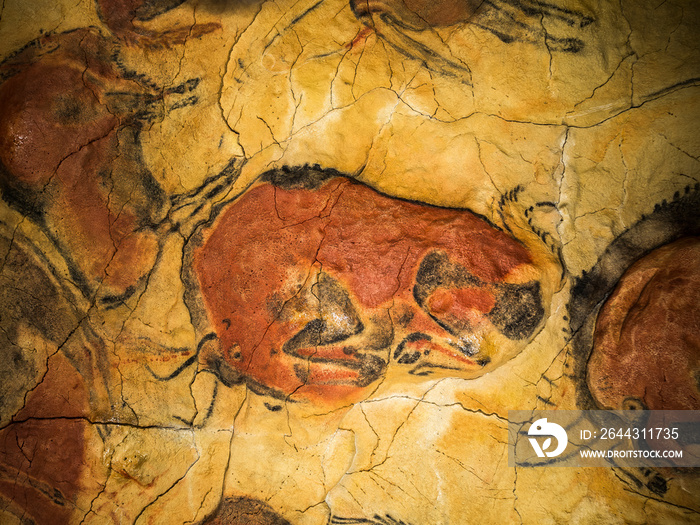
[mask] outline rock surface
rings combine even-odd
[[[4,0],[0,12],[0,518],[2,524],[204,523],[412,525],[470,523],[697,523],[700,518],[700,478],[693,469],[517,468],[508,466],[508,410],[626,408],[699,409],[700,83],[700,7],[692,0],[591,2],[368,0],[80,0]]]

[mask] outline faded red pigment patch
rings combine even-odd
[[[9,476],[0,476],[0,502],[3,497],[13,502],[8,508],[18,510],[38,523],[60,524],[72,522],[75,500],[80,490],[85,454],[84,431],[88,423],[80,418],[85,417],[88,411],[88,392],[83,378],[62,353],[57,353],[49,360],[50,368],[43,380],[28,396],[26,405],[15,418],[19,421],[0,431],[0,466]],[[7,478],[14,480],[8,483]]]
[[[28,394],[26,406],[14,418],[19,421],[32,418],[43,419],[56,417],[73,418],[87,417],[89,415],[88,390],[85,379],[76,369],[62,352],[58,352],[49,358],[49,369],[39,384]]]
[[[5,108],[0,119],[0,157],[3,163],[13,175],[23,182],[38,185],[39,189],[52,177],[63,159],[77,152],[86,144],[98,138],[105,136],[118,125],[118,119],[108,111],[106,106],[100,105],[95,95],[83,81],[83,69],[79,64],[48,60],[31,65],[24,71],[7,80],[0,88],[0,106]]]
[[[141,277],[155,258],[157,243],[152,234],[137,232],[140,217],[133,206],[113,204],[117,199],[112,192],[122,174],[113,173],[115,160],[123,154],[117,132],[134,110],[129,107],[122,108],[109,97],[112,92],[130,94],[137,98],[145,92],[136,82],[123,79],[109,58],[111,44],[93,30],[77,30],[72,32],[44,37],[4,64],[3,69],[11,75],[0,87],[0,106],[6,109],[0,115],[0,159],[5,169],[0,171],[0,185],[24,207],[39,213],[89,280],[100,281],[114,293],[122,291]],[[140,170],[134,166],[128,175],[136,180]]]
[[[413,289],[419,266],[428,253],[438,251],[448,254],[451,261],[484,283],[500,283],[515,268],[532,262],[524,246],[468,211],[434,207],[387,197],[366,186],[337,177],[315,190],[285,190],[266,184],[254,188],[225,210],[211,229],[202,247],[195,252],[195,269],[205,301],[228,364],[259,383],[287,394],[300,390],[322,396],[344,396],[369,384],[379,365],[352,346],[320,346],[310,343],[289,350],[289,340],[305,336],[299,332],[318,316],[302,303],[303,289],[320,270],[345,291],[328,315],[351,316],[355,310],[365,324],[374,315],[385,314],[396,300],[414,305],[406,321],[412,331],[443,330],[414,304]],[[452,312],[458,314],[469,309],[486,314],[496,301],[490,291],[465,289],[454,291]],[[388,348],[392,333],[376,336],[390,339],[382,348]]]
[[[0,431],[0,467],[9,475],[0,480],[0,495],[9,501],[8,510],[21,512],[24,518],[31,518],[36,523],[49,523],[59,525],[71,522],[72,513],[75,509],[75,499],[79,491],[84,453],[84,433],[85,422],[60,419],[36,420],[13,424]]]
[[[64,161],[58,171],[52,188],[54,192],[54,200],[47,205],[62,232],[67,232],[62,236],[67,248],[89,278],[98,280],[103,278],[109,264],[108,283],[117,288],[124,288],[132,284],[142,275],[145,261],[154,259],[157,243],[149,233],[134,233],[138,226],[136,217],[127,206],[115,213],[109,207],[109,194],[98,172],[112,161],[117,151],[118,141],[115,133],[87,146]],[[119,265],[110,263],[117,252],[123,263]]]
[[[589,362],[587,381],[592,394],[602,407],[621,410],[624,402],[633,399],[640,400],[649,410],[700,410],[700,264],[700,238],[685,238],[656,250],[633,265],[623,276],[598,316],[592,354]]]

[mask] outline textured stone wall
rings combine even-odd
[[[700,409],[700,6],[691,0],[596,2],[585,0],[295,0],[4,0],[0,16],[0,524],[329,524],[414,525],[488,523],[697,523],[700,519],[700,476],[691,468],[508,468],[508,409]]]

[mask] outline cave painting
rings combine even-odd
[[[37,257],[34,240],[13,235],[7,223],[7,251],[14,259],[18,280],[27,288],[20,293],[7,289],[9,310],[16,309],[15,302],[24,306],[24,315],[6,320],[12,339],[28,327],[40,328],[43,337],[62,350],[83,377],[90,397],[88,408],[77,410],[106,415],[125,406],[123,396],[113,389],[122,381],[121,373],[109,359],[110,346],[150,353],[167,352],[156,359],[173,360],[171,349],[182,350],[180,358],[195,354],[189,343],[177,342],[179,330],[164,331],[135,320],[142,328],[129,328],[129,312],[141,300],[145,287],[162,257],[173,245],[173,223],[167,215],[170,203],[166,193],[143,162],[140,132],[167,111],[176,111],[196,102],[197,77],[170,88],[162,88],[124,68],[116,57],[118,43],[92,29],[80,29],[66,33],[42,37],[3,63],[2,70],[5,80],[0,88],[0,100],[6,109],[0,123],[1,160],[0,183],[5,201],[14,209],[28,216],[38,230],[34,234],[49,240]],[[36,301],[38,305],[27,304],[21,295],[55,297],[53,301]],[[36,279],[43,282],[33,293],[29,288]],[[173,96],[167,110],[165,98]],[[32,373],[39,378],[41,366]]]
[[[421,41],[425,36],[420,34],[438,28],[471,24],[490,32],[504,43],[520,42],[540,45],[544,42],[548,49],[558,52],[579,53],[586,47],[581,37],[585,33],[584,29],[596,20],[592,13],[586,14],[583,10],[541,2],[522,2],[518,0],[497,0],[490,2],[467,0],[460,2],[445,0],[433,2],[422,0],[351,0],[351,5],[356,16],[388,43],[407,55],[425,62],[426,66],[443,74],[461,76],[463,81],[471,82],[469,65],[454,59],[446,48],[437,48],[427,45]]]
[[[667,410],[693,411],[700,409],[700,337],[697,317],[700,310],[700,286],[698,282],[698,262],[700,258],[700,238],[683,236],[679,239],[660,247],[638,259],[623,274],[597,316],[585,375],[586,387],[597,408],[616,410],[649,410],[637,424],[644,427],[659,428],[669,425],[669,417],[654,411]],[[650,491],[662,496],[668,491],[668,480],[677,477],[694,477],[690,469],[667,470],[676,463],[669,459],[667,468],[654,469],[633,469],[625,474],[638,483],[644,483]],[[688,416],[675,416],[674,424],[685,433],[680,443],[672,441],[660,445],[643,436],[634,442],[634,446],[641,449],[660,448],[684,450],[684,454],[697,455],[699,442],[690,411]],[[688,228],[694,230],[698,226],[696,218]]]
[[[206,523],[427,525],[447,523],[697,523],[700,512],[700,476],[680,468],[516,469],[507,467],[507,418],[509,409],[700,409],[698,260],[700,227],[698,7],[687,0],[590,5],[584,1],[264,0],[106,0],[28,4],[5,0],[0,15],[0,524]]]
[[[0,409],[3,429],[0,456],[0,490],[5,511],[36,523],[70,523],[94,486],[83,462],[90,461],[90,437],[99,435],[91,421],[112,418],[129,403],[119,386],[124,379],[111,358],[133,358],[133,349],[153,353],[173,347],[143,330],[128,328],[124,303],[139,297],[166,242],[159,228],[167,210],[165,193],[143,163],[138,134],[164,111],[164,96],[175,95],[174,107],[191,105],[198,78],[164,89],[135,76],[114,59],[118,44],[91,27],[42,37],[9,57],[0,68],[3,83],[0,87],[0,186],[5,204],[27,217],[32,228],[19,232],[10,215],[3,215],[0,242],[4,254],[1,291],[3,347],[9,350],[1,368]],[[160,354],[155,361],[172,359],[172,354]],[[21,424],[7,426],[14,414]],[[53,419],[58,413],[69,419]],[[127,349],[120,357],[116,348]],[[32,350],[20,351],[27,344]]]
[[[533,337],[542,322],[548,300],[539,281],[541,274],[525,246],[468,211],[433,207],[387,197],[343,177],[290,185],[278,175],[282,188],[269,183],[254,188],[223,211],[195,256],[195,271],[220,344],[220,350],[201,359],[231,385],[239,375],[252,379],[252,385],[273,395],[323,398],[350,396],[383,377],[390,361],[416,377],[439,375],[475,378],[489,371],[517,353]]]
[[[144,23],[150,21],[182,4],[186,0],[170,0],[155,2],[148,0],[96,0],[95,3],[98,14],[116,38],[128,45],[137,45],[149,48],[167,47],[184,44],[187,38],[192,37],[197,38],[220,27],[218,23],[198,24],[187,26],[176,25],[159,30],[144,27]]]
[[[109,56],[114,49],[110,41],[94,31],[86,29],[40,39],[2,65],[2,72],[7,77],[0,90],[0,101],[6,109],[1,122],[2,160],[3,169],[0,179],[6,200],[32,216],[47,229],[71,264],[72,275],[83,293],[90,296],[99,285],[119,297],[149,270],[158,248],[152,228],[164,211],[165,196],[149,172],[141,165],[138,138],[139,129],[155,118],[159,99],[157,89],[129,78]]]
[[[588,366],[587,381],[592,394],[601,407],[620,411],[630,404],[651,410],[700,410],[700,324],[697,317],[700,312],[700,266],[700,239],[689,237],[657,249],[634,264],[624,275],[598,316],[592,351]]]

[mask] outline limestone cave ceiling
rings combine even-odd
[[[77,0],[3,0],[0,17],[0,524],[207,523],[229,524],[696,523],[700,520],[700,479],[695,468],[517,468],[508,466],[508,410],[605,409],[700,410],[700,6],[691,0],[596,2],[584,0]]]

